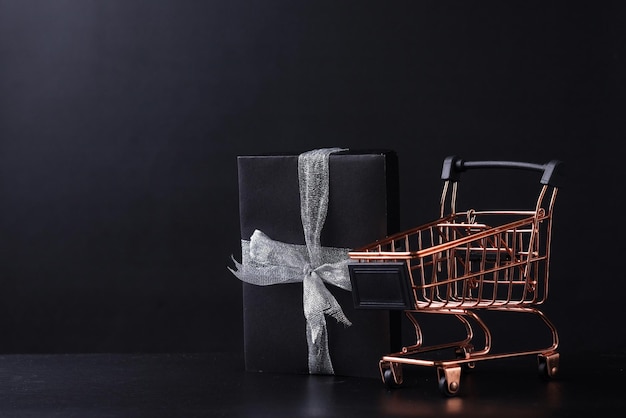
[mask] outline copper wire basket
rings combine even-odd
[[[439,388],[446,397],[459,394],[461,374],[474,368],[479,361],[527,355],[537,355],[539,374],[545,378],[553,378],[558,370],[559,356],[557,349],[559,342],[556,327],[538,307],[545,302],[548,294],[550,249],[552,234],[552,214],[558,190],[557,173],[561,163],[557,159],[544,164],[509,161],[467,161],[454,157],[444,159],[442,172],[443,188],[440,205],[440,217],[433,221],[351,251],[349,268],[355,308],[403,310],[413,326],[416,338],[413,344],[402,347],[401,351],[382,356],[379,364],[382,381],[389,387],[397,387],[403,383],[402,365],[427,366],[436,368]],[[533,210],[456,210],[458,187],[462,173],[476,169],[521,170],[541,172],[540,189]],[[492,349],[493,333],[478,313],[485,310],[515,312],[537,316],[548,329],[552,339],[548,345],[538,348],[497,352]],[[425,345],[423,332],[417,317],[423,313],[450,315],[460,321],[465,332],[463,338],[434,345]],[[450,349],[453,354],[442,358],[440,353]]]

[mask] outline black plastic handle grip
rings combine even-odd
[[[459,181],[461,173],[471,169],[489,169],[493,168],[502,169],[518,169],[542,172],[540,183],[557,187],[560,186],[560,182],[562,166],[562,162],[558,160],[552,160],[547,163],[543,164],[515,161],[466,161],[455,156],[450,156],[445,158],[443,165],[441,178],[444,180]]]

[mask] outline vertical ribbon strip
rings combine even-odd
[[[347,266],[349,248],[321,247],[321,233],[326,217],[329,199],[329,171],[328,164],[330,154],[344,149],[338,148],[326,148],[309,151],[299,155],[298,162],[298,172],[301,207],[301,216],[305,240],[305,245],[290,244],[273,240],[260,230],[255,230],[249,241],[242,240],[242,263],[233,260],[236,269],[228,268],[234,275],[244,282],[262,286],[284,283],[303,282],[303,308],[306,321],[306,333],[308,348],[308,358],[309,374],[334,374],[328,346],[328,336],[325,315],[329,315],[346,326],[351,325],[335,298],[326,287],[327,283],[349,291],[351,288]]]

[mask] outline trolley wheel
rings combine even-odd
[[[438,379],[439,380],[438,384],[440,392],[447,397],[453,397],[457,395],[459,391],[459,387],[458,383],[450,385],[449,385],[447,380],[444,375]],[[450,387],[452,386],[453,388]]]
[[[381,361],[379,366],[380,368],[382,379],[386,387],[390,389],[398,387],[402,385],[403,381],[402,365],[398,363],[388,362]]]
[[[438,377],[438,386],[441,393],[447,397],[454,397],[459,393],[460,383],[461,368],[459,365],[458,367],[444,368],[441,367],[437,369]]]
[[[391,369],[386,369],[384,372],[384,382],[386,387],[390,389],[398,386],[395,382],[394,380],[393,373]]]
[[[540,360],[538,364],[538,371],[539,375],[542,379],[549,380],[550,378],[548,370],[546,361],[544,360]]]
[[[556,376],[558,372],[559,354],[557,353],[553,353],[549,354],[538,354],[538,371],[541,378],[545,380],[549,380]]]

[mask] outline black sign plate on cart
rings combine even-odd
[[[414,304],[408,270],[405,262],[388,262],[384,263],[348,263],[354,306],[358,309],[372,309],[403,310],[412,309]]]

